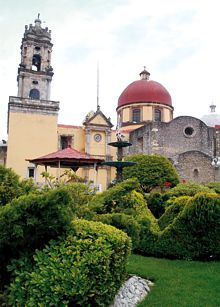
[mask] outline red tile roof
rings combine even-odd
[[[77,167],[89,165],[96,163],[100,163],[104,161],[105,160],[86,154],[87,153],[82,153],[70,147],[69,147],[62,150],[59,150],[55,152],[33,159],[27,159],[28,161],[32,163],[44,165],[48,165],[53,167],[57,167],[57,163],[60,162],[61,167],[66,167],[79,166]]]

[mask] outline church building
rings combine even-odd
[[[186,181],[190,180],[198,182],[206,182],[217,181],[220,179],[218,175],[218,158],[220,155],[220,126],[216,125],[220,122],[219,117],[213,117],[213,113],[209,116],[204,117],[204,121],[209,122],[212,118],[212,127],[208,126],[202,120],[189,116],[182,116],[173,118],[173,109],[171,96],[164,86],[157,82],[149,79],[150,73],[145,69],[140,74],[140,80],[134,81],[123,91],[118,100],[117,112],[121,127],[128,129],[130,142],[134,145],[130,147],[128,154],[142,153],[151,154],[159,154],[168,157],[176,168],[182,180]],[[212,111],[215,106],[211,105]]]
[[[116,160],[116,150],[107,144],[116,140],[116,132],[112,130],[113,126],[108,116],[104,115],[98,104],[96,111],[87,113],[81,126],[62,124],[58,124],[58,116],[60,105],[59,101],[50,101],[50,91],[53,75],[52,60],[52,52],[51,31],[47,28],[42,28],[41,21],[38,16],[33,25],[25,26],[25,30],[21,45],[21,61],[19,65],[17,78],[18,92],[16,97],[10,95],[8,107],[8,142],[0,145],[0,163],[12,168],[15,172],[23,178],[33,177],[36,182],[43,182],[41,174],[44,170],[43,166],[38,166],[30,161],[30,160],[70,147],[81,153],[106,161]],[[174,109],[171,96],[164,86],[157,82],[150,79],[150,74],[145,68],[140,74],[140,80],[134,81],[124,89],[119,97],[116,109],[118,121],[117,125],[126,140],[130,141],[133,145],[124,151],[124,155],[137,153],[158,154],[168,157],[172,162],[179,173],[182,180],[191,180],[199,182],[219,181],[218,168],[218,158],[220,154],[220,126],[216,126],[219,122],[206,125],[205,121],[189,116],[172,117]],[[102,190],[106,189],[115,176],[115,169],[105,165],[99,165],[94,181],[94,167],[88,166],[78,169],[77,174],[89,181],[93,181]],[[52,168],[47,171],[57,177],[59,173],[57,169]]]
[[[51,63],[52,48],[51,37],[51,31],[41,26],[41,21],[38,17],[33,25],[25,26],[25,30],[21,45],[21,61],[19,65],[17,78],[18,88],[17,97],[9,96],[8,113],[8,137],[6,166],[11,168],[19,175],[23,178],[33,177],[38,182],[44,181],[41,174],[44,170],[44,167],[30,163],[29,160],[70,147],[87,154],[106,161],[111,160],[116,151],[106,144],[115,139],[111,129],[113,126],[109,119],[104,115],[98,106],[96,112],[89,112],[85,118],[82,126],[58,124],[58,114],[60,106],[59,101],[50,101],[50,91],[53,75],[53,69]],[[101,190],[106,189],[114,175],[114,170],[107,166],[102,165],[98,169],[98,174],[96,174],[96,183]],[[78,175],[84,177],[86,180],[94,182],[94,171],[92,167],[88,166],[78,170]],[[58,171],[51,168],[47,171],[58,178]]]

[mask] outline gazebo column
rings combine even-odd
[[[58,162],[58,182],[60,182],[60,159]]]
[[[38,165],[36,163],[35,165],[35,169],[34,182],[37,183],[38,171],[38,167],[37,169]]]
[[[86,139],[85,148],[85,152],[88,154],[90,154],[90,147],[91,133],[91,129],[87,128],[85,130]]]
[[[96,188],[97,184],[98,172],[98,168],[97,163],[94,163],[94,185]]]

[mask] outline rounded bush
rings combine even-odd
[[[5,279],[5,272],[7,264],[9,263],[11,259],[20,257],[24,253],[32,255],[36,248],[43,248],[48,241],[56,238],[66,231],[71,222],[71,212],[69,209],[70,196],[65,189],[60,188],[37,195],[32,194],[15,199],[9,204],[0,208],[0,266],[1,278]]]
[[[109,306],[125,278],[127,258],[130,252],[130,240],[125,233],[111,226],[96,222],[91,222],[83,220],[77,220],[72,223],[72,229],[63,241],[53,241],[42,251],[37,251],[34,257],[35,264],[32,271],[15,271],[16,276],[9,288],[9,305],[18,306],[96,306]]]
[[[206,186],[193,182],[189,182],[187,183],[181,183],[179,184],[175,187],[169,190],[165,193],[167,196],[167,198],[183,196],[193,196],[198,193],[203,192],[210,193],[215,191]]]
[[[105,224],[111,225],[125,232],[132,240],[132,245],[133,249],[134,249],[139,246],[140,225],[138,223],[135,219],[134,217],[121,213],[113,213],[111,214],[107,214],[97,215],[95,218],[96,221],[99,221]]]
[[[153,189],[157,187],[164,189],[166,183],[169,183],[169,186],[174,186],[179,183],[179,177],[177,172],[175,168],[172,164],[166,157],[155,154],[150,155],[144,154],[133,154],[135,155],[126,156],[125,159],[127,161],[137,162],[135,163],[137,164],[131,167],[127,167],[123,168],[123,179],[133,178],[137,178],[144,192],[147,193]]]

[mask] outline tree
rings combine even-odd
[[[9,168],[5,168],[5,167],[0,165],[0,204],[1,206],[6,204],[16,197],[20,194],[20,188],[19,177],[13,170]]]
[[[31,180],[22,180],[21,182],[19,177],[12,169],[4,167],[5,166],[0,165],[0,206],[3,206],[12,201],[13,199],[18,197],[22,195],[28,194],[31,192],[36,191],[36,187],[34,186],[34,182]]]
[[[150,192],[153,188],[158,187],[162,189],[167,186],[167,183],[169,183],[169,186],[172,187],[179,183],[179,177],[176,170],[170,161],[165,157],[155,154],[151,155],[143,154],[136,154],[125,157],[125,160],[128,161],[136,162],[137,164],[131,167],[125,167],[123,170],[123,179],[126,179],[134,177],[138,179],[144,192]]]

